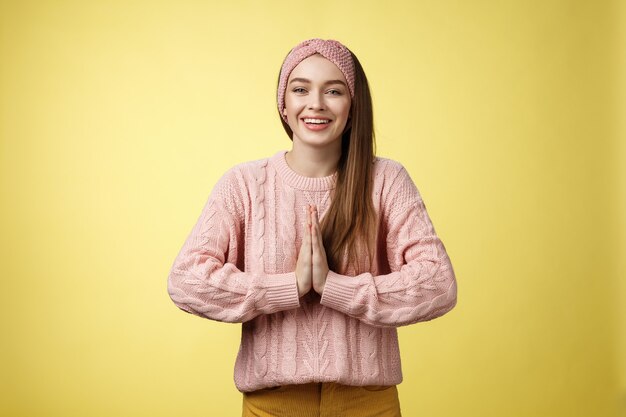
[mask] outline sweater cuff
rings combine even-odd
[[[261,309],[268,315],[275,312],[297,308],[300,306],[295,271],[288,273],[267,275],[263,281],[264,287],[266,291],[264,299],[265,303]]]
[[[356,289],[353,284],[355,277],[351,277],[342,275],[329,270],[320,301],[321,304],[347,314],[350,314],[355,302],[355,295]]]

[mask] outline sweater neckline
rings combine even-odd
[[[309,177],[301,175],[294,171],[287,163],[285,156],[288,151],[286,150],[281,150],[274,155],[270,160],[276,169],[277,172],[284,182],[297,189],[312,191],[323,191],[335,188],[337,175],[337,172],[325,177]]]

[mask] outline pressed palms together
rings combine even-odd
[[[307,216],[304,225],[304,235],[297,262],[295,271],[297,279],[298,292],[300,297],[308,293],[312,287],[318,294],[322,294],[327,275],[329,270],[319,222],[317,206],[307,205]]]

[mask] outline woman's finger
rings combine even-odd
[[[311,230],[311,238],[312,242],[311,244],[314,255],[316,254],[316,253],[319,249],[319,240],[318,242],[319,237],[317,231],[317,225],[316,221],[315,216],[312,216],[312,221],[313,219]]]
[[[317,224],[316,206],[311,206],[310,215],[311,215],[312,225],[311,231],[312,239],[312,247],[314,252],[316,250],[318,245],[319,245],[319,240],[318,242],[319,237],[317,233],[317,229],[318,223]]]
[[[311,228],[312,222],[310,210],[310,206],[307,206],[307,215],[305,228],[306,228],[304,236],[304,241],[308,249],[308,252],[310,255],[311,251]]]
[[[312,287],[312,269],[311,248],[310,217],[308,214],[309,209],[307,206],[307,215],[305,220],[303,223],[303,236],[296,265],[296,276],[299,296],[302,296],[307,293]]]
[[[313,253],[312,258],[312,285],[315,291],[319,294],[323,294],[324,287],[329,270],[323,243],[320,225],[316,206],[312,210],[313,228],[311,232],[312,234],[312,249]]]
[[[315,222],[316,226],[314,232],[316,234],[317,240],[316,238],[317,244],[321,253],[324,257],[326,256],[325,251],[325,249],[323,243],[323,239],[321,231],[321,227],[319,223],[319,214],[317,208],[315,208],[314,214]]]

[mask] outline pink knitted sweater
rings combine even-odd
[[[379,221],[374,267],[368,272],[354,276],[354,269],[348,269],[345,275],[330,271],[321,297],[313,291],[299,299],[294,268],[301,243],[307,203],[317,205],[321,219],[326,212],[337,174],[319,178],[300,176],[288,166],[284,156],[287,151],[281,151],[269,158],[240,164],[227,171],[214,187],[196,223],[175,260],[168,277],[168,292],[175,305],[189,313],[221,322],[242,323],[241,345],[235,363],[234,380],[238,391],[245,392],[278,385],[333,381],[349,385],[393,385],[402,382],[402,375],[397,333],[397,327],[434,319],[451,310],[456,304],[457,286],[454,271],[442,241],[437,236],[419,192],[404,167],[393,160],[376,157],[373,169],[374,188],[372,196]]]

